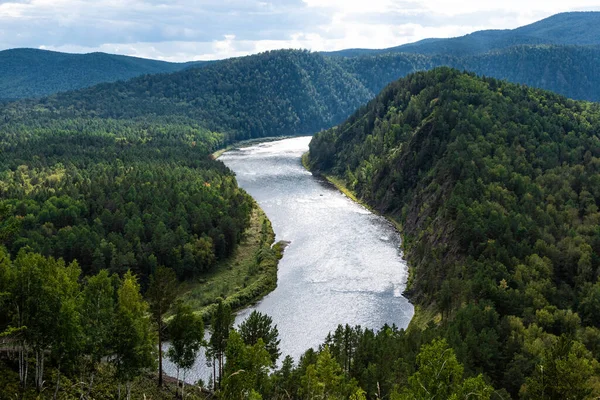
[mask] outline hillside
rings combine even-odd
[[[326,53],[326,55],[351,57],[369,54],[396,53],[407,53],[431,55],[469,56],[521,45],[539,45],[543,44],[564,45],[600,45],[600,12],[568,12],[554,15],[529,25],[510,30],[487,30],[479,31],[460,37],[444,39],[433,38],[385,49],[349,49]]]
[[[397,219],[403,225],[405,255],[412,269],[409,293],[417,304],[442,318],[438,334],[447,339],[468,371],[485,373],[496,387],[503,387],[513,396],[538,399],[543,390],[552,398],[565,398],[565,387],[582,389],[578,398],[584,398],[592,392],[600,355],[598,302],[600,265],[600,189],[600,107],[596,104],[573,101],[552,93],[440,67],[431,71],[413,74],[388,86],[374,99],[338,127],[316,135],[310,145],[309,163],[314,171],[340,177],[357,196],[381,212]],[[562,356],[583,367],[577,376],[558,373],[540,386],[539,364],[548,374]]]
[[[557,46],[541,45],[539,46],[518,46],[488,53],[465,57],[445,56],[428,56],[404,53],[391,53],[353,57],[334,58],[338,64],[357,78],[369,91],[376,94],[389,83],[410,73],[442,66],[448,66],[462,70],[471,71],[480,75],[504,79],[512,82],[553,91],[574,99],[594,101],[600,101],[600,93],[597,89],[600,85],[600,71],[597,67],[600,63],[600,46]]]
[[[58,94],[40,100],[24,101],[8,105],[1,112],[8,124],[60,120],[75,118],[97,118],[167,120],[177,119],[200,124],[212,130],[229,133],[231,137],[237,139],[296,134],[310,134],[340,122],[373,95],[356,79],[331,60],[317,54],[305,51],[281,50],[214,63],[201,68],[195,68],[171,74],[149,75],[122,82],[103,84],[77,91]]]
[[[169,74],[147,75],[122,82],[106,83],[75,91],[57,94],[38,100],[25,100],[0,107],[0,114],[6,127],[22,124],[56,123],[60,121],[94,118],[162,122],[177,122],[227,134],[226,141],[271,136],[295,134],[309,134],[334,126],[371,98],[390,82],[411,73],[445,65],[536,87],[552,90],[576,99],[600,100],[596,87],[600,82],[600,73],[595,67],[600,59],[600,48],[568,46],[537,46],[533,47],[517,47],[472,57],[426,56],[414,54],[387,54],[345,58],[325,57],[321,54],[292,50],[275,51],[212,63],[201,68],[194,68]]]
[[[103,53],[77,54],[72,54],[33,49],[12,49],[0,51],[0,99],[14,99],[45,96],[55,93],[92,86],[99,83],[125,80],[142,75],[173,72],[188,68],[199,63],[172,63],[154,60]]]

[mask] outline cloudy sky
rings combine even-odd
[[[452,37],[483,29],[513,28],[530,23],[559,12],[574,10],[600,10],[600,0],[494,0],[283,0],[279,1],[225,0],[0,0],[0,49],[28,47],[79,53],[99,51],[174,61],[203,60],[225,58],[281,48],[304,48],[317,51],[350,48],[385,48],[430,37]]]

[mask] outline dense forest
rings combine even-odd
[[[149,123],[186,125],[224,133],[226,142],[243,139],[290,134],[310,134],[341,122],[360,106],[364,104],[390,82],[414,72],[445,65],[536,87],[552,90],[575,99],[598,100],[598,92],[594,89],[600,80],[596,65],[600,59],[600,47],[521,46],[469,57],[439,56],[432,57],[415,54],[387,54],[356,57],[326,57],[320,54],[293,50],[273,51],[257,55],[221,61],[171,74],[147,75],[124,82],[106,83],[76,91],[57,94],[39,100],[26,100],[0,105],[0,128],[4,131],[26,131],[31,127],[68,124],[73,120],[101,119],[115,121],[144,121]]]
[[[462,70],[472,71],[478,74],[553,91],[571,98],[583,100],[598,101],[600,97],[596,88],[600,82],[597,66],[600,61],[600,48],[596,46],[556,46],[541,45],[537,46],[517,46],[478,55],[463,57],[441,55],[437,56],[427,56],[416,54],[388,53],[386,54],[336,58],[337,62],[360,81],[368,90],[375,94],[382,90],[387,84],[410,73],[430,69],[441,66],[448,66]]]
[[[159,265],[170,265],[180,278],[193,276],[231,254],[247,224],[252,205],[250,197],[238,188],[233,174],[222,163],[209,160],[208,148],[223,138],[199,127],[90,119],[54,121],[41,127],[7,127],[1,142],[3,158],[0,162],[0,197],[2,206],[12,214],[4,222],[19,229],[4,241],[11,254],[16,255],[22,249],[71,261],[77,260],[85,274],[96,273],[103,268],[121,274],[129,270],[146,277]]]
[[[598,47],[526,45],[461,57],[455,55],[385,54],[338,58],[305,51],[283,50],[218,62],[170,74],[146,75],[125,82],[105,83],[85,89],[0,105],[0,390],[0,399],[20,393],[26,398],[170,398],[173,393],[148,391],[161,357],[170,357],[185,375],[202,345],[206,348],[215,379],[187,389],[188,398],[308,399],[521,398],[582,399],[600,396],[600,211],[600,106],[567,99],[557,94],[436,66],[449,65],[589,100],[596,99]],[[386,326],[377,331],[343,325],[299,360],[279,359],[277,332],[267,315],[253,314],[243,326],[232,329],[231,298],[213,300],[210,341],[203,341],[204,319],[176,300],[178,281],[200,276],[233,255],[250,222],[253,204],[229,170],[209,153],[237,140],[320,131],[341,122],[358,108],[347,121],[314,137],[309,160],[314,171],[339,177],[367,204],[402,223],[405,253],[411,265],[410,296],[418,306],[417,318],[408,331]],[[254,268],[276,265],[277,252],[267,245],[252,255]],[[164,355],[157,345],[168,335],[173,345]],[[183,398],[185,387],[176,387]]]
[[[226,302],[219,302],[210,320],[211,330],[208,340],[204,340],[204,323],[187,305],[176,300],[176,275],[170,268],[158,267],[153,274],[144,300],[138,279],[129,271],[121,276],[104,271],[82,278],[78,262],[69,263],[23,250],[14,258],[0,248],[0,286],[1,294],[0,323],[9,325],[0,338],[4,348],[0,364],[0,399],[58,399],[182,398],[195,399],[214,398],[231,399],[352,399],[383,398],[404,399],[423,398],[427,394],[441,398],[464,399],[470,398],[489,399],[494,391],[481,374],[469,376],[446,340],[435,339],[433,328],[410,333],[387,326],[378,331],[339,326],[317,350],[309,349],[296,364],[288,355],[276,366],[281,355],[277,328],[268,316],[255,311],[234,330],[232,310]],[[209,363],[204,368],[213,373],[214,379],[187,386],[180,380],[193,365],[201,347],[205,348]],[[165,356],[177,366],[177,381],[156,385],[157,357]],[[170,346],[166,352],[158,353],[156,343],[161,334],[168,335]],[[163,318],[170,311],[170,319]]]
[[[14,99],[46,96],[54,93],[83,88],[106,82],[125,80],[142,75],[174,72],[194,66],[201,66],[203,63],[173,63],[133,57],[102,53],[78,54],[71,54],[35,49],[11,49],[0,51],[0,99]]]
[[[149,75],[124,82],[103,84],[86,89],[54,95],[40,100],[28,100],[9,104],[0,111],[1,117],[8,124],[40,124],[47,120],[97,117],[117,119],[148,119],[162,122],[177,119],[204,126],[212,130],[229,133],[229,140],[289,134],[309,134],[340,122],[373,95],[358,81],[334,62],[322,56],[304,51],[274,51],[252,56],[228,60],[172,74]]]
[[[410,294],[423,313],[437,314],[439,326],[435,333],[448,341],[469,374],[483,373],[495,388],[505,388],[513,397],[542,398],[540,389],[550,398],[585,398],[598,390],[600,346],[600,281],[600,234],[599,227],[600,183],[600,109],[597,104],[572,101],[556,94],[440,67],[430,72],[413,74],[392,84],[339,127],[316,135],[310,145],[310,164],[315,171],[340,177],[359,197],[379,211],[398,220],[403,227],[405,255],[411,265]]]

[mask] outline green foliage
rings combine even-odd
[[[533,375],[527,379],[521,390],[521,398],[526,399],[589,399],[593,390],[589,379],[597,372],[598,364],[580,342],[575,342],[562,335],[557,343],[545,351],[540,363],[536,367]]]
[[[225,353],[227,362],[226,360],[222,385],[222,398],[226,399],[263,398],[261,394],[266,392],[268,383],[268,378],[269,367],[272,365],[271,356],[260,337],[257,342],[253,344],[246,344],[239,333],[232,329],[228,339]]]
[[[118,301],[115,318],[112,339],[112,346],[114,353],[112,361],[115,366],[117,379],[122,382],[128,383],[144,371],[153,367],[155,360],[155,339],[152,333],[150,318],[147,314],[148,308],[142,297],[137,279],[129,270],[123,277],[121,285],[117,291]]]
[[[424,345],[417,357],[417,371],[409,378],[408,385],[400,394],[393,394],[391,399],[465,399],[469,398],[490,399],[493,389],[485,383],[481,375],[476,377],[463,380],[463,367],[457,360],[453,351],[444,340],[435,340],[429,345]]]
[[[600,263],[599,220],[600,144],[597,133],[600,128],[600,108],[595,104],[572,101],[554,94],[441,67],[429,72],[415,74],[391,84],[379,96],[337,128],[316,135],[310,145],[309,161],[313,169],[342,178],[362,201],[402,223],[405,254],[413,268],[410,292],[413,299],[424,308],[436,310],[443,318],[437,334],[447,338],[469,375],[484,373],[496,387],[504,387],[515,397],[528,376],[535,373],[534,366],[559,336],[584,337],[590,350],[596,349],[593,327],[597,327],[596,289]]]
[[[185,370],[189,370],[193,365],[204,339],[204,328],[203,321],[193,313],[190,307],[179,301],[176,305],[174,315],[168,325],[171,344],[168,354],[169,359],[179,368]]]
[[[239,189],[232,173],[222,163],[208,160],[207,148],[218,142],[218,135],[199,129],[175,125],[156,125],[103,120],[77,122],[69,120],[40,128],[21,127],[15,133],[0,140],[0,147],[7,152],[0,162],[0,203],[12,211],[5,223],[21,228],[7,240],[7,246],[15,256],[22,247],[69,261],[78,260],[85,274],[93,274],[104,268],[122,275],[128,268],[139,274],[144,285],[157,264],[168,265],[181,278],[194,276],[213,267],[216,262],[232,254],[248,224],[252,203],[246,193]],[[78,123],[86,127],[79,133]]]
[[[280,341],[277,326],[273,326],[271,317],[270,317],[255,310],[239,325],[239,333],[245,344],[251,346],[257,344],[259,340],[262,340],[264,347],[269,353],[273,366],[281,354],[279,347]]]
[[[177,279],[175,273],[172,269],[163,266],[159,266],[150,277],[150,281],[146,296],[148,300],[152,317],[157,328],[158,349],[159,355],[158,359],[159,367],[158,382],[159,386],[163,384],[162,353],[162,347],[164,331],[167,328],[163,318],[169,310],[177,295]]]
[[[93,374],[100,364],[102,359],[111,355],[111,344],[113,336],[113,325],[116,315],[116,280],[111,277],[107,270],[102,270],[97,275],[86,278],[86,283],[82,291],[82,306],[81,310],[82,326],[84,338],[83,354],[87,355],[87,368]]]
[[[234,318],[230,305],[223,301],[219,301],[216,309],[211,318],[211,326],[212,332],[207,351],[208,357],[212,358],[213,369],[218,361],[218,368],[215,374],[213,373],[215,387],[219,386],[220,388],[223,377],[223,370],[228,340],[234,322]]]
[[[177,378],[179,381],[179,370],[183,368],[183,385],[180,397],[185,398],[184,387],[185,389],[185,378],[186,372],[192,368],[198,356],[200,349],[204,342],[204,325],[202,319],[193,313],[191,308],[178,300],[175,307],[175,313],[168,326],[171,343],[167,356],[177,367]],[[158,373],[162,372],[161,368]]]
[[[200,125],[211,130],[229,133],[229,141],[286,134],[310,134],[339,122],[373,95],[352,76],[333,61],[318,54],[312,54],[306,51],[282,50],[212,63],[202,68],[194,68],[171,74],[147,75],[124,82],[98,85],[90,88],[51,96],[41,100],[31,100],[12,103],[0,108],[0,120],[9,126],[54,120],[99,118],[123,121],[136,120],[170,123],[184,120],[189,126]]]

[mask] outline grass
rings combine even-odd
[[[432,307],[424,307],[420,305],[414,305],[414,313],[413,317],[409,323],[408,330],[413,329],[424,330],[432,322],[438,326],[441,322],[441,314]]]
[[[275,236],[270,222],[260,207],[256,203],[253,209],[249,226],[245,232],[244,237],[238,246],[234,255],[220,263],[212,270],[200,276],[193,281],[181,283],[179,298],[188,304],[207,321],[221,299],[225,300],[235,310],[245,307],[256,302],[275,288],[277,281],[277,264],[282,255],[285,248],[285,243],[281,242],[273,246]]]

